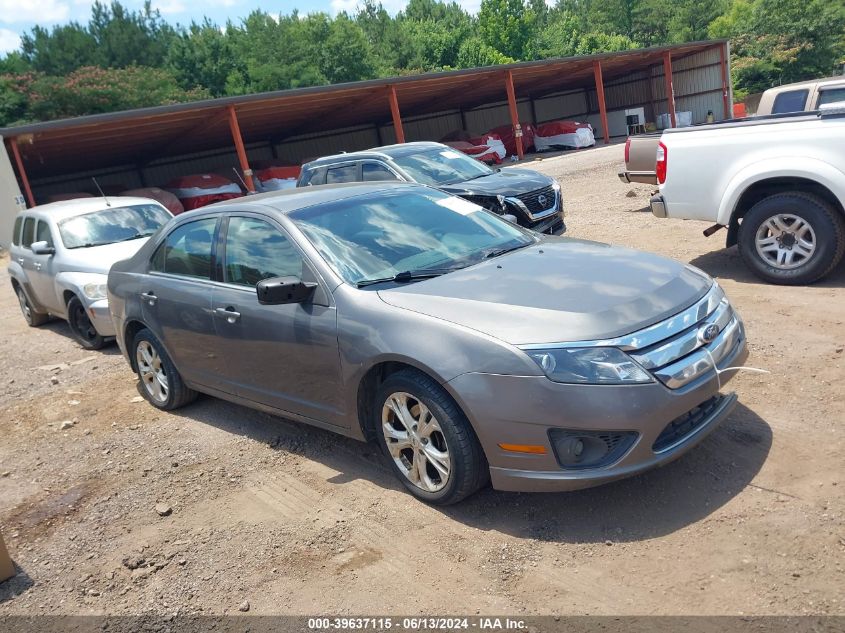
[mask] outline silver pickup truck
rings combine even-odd
[[[820,106],[845,100],[845,76],[809,81],[775,87],[764,92],[754,115],[759,116],[817,110]],[[626,170],[617,174],[624,184],[634,182],[658,185],[655,169],[656,153],[663,130],[630,137],[626,140],[625,153]]]

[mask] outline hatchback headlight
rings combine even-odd
[[[83,293],[88,299],[95,300],[103,299],[107,298],[107,283],[89,283],[82,286]]]
[[[556,382],[580,384],[614,384],[647,383],[653,380],[650,374],[619,349],[608,347],[598,347],[594,348],[568,348],[537,350],[525,350],[544,372],[548,378]]]

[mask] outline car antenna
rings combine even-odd
[[[252,195],[256,192],[250,190],[246,183],[240,174],[235,167],[231,167],[236,176],[243,186],[243,189],[247,191],[247,195]]]
[[[97,189],[101,195],[104,199],[108,207],[112,207],[109,200],[103,191],[95,177],[92,177],[92,181],[93,181]]]

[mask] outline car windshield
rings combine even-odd
[[[396,157],[392,160],[398,165],[416,182],[433,186],[450,184],[470,180],[491,174],[492,170],[484,164],[458,151],[445,147],[421,151],[411,154]]]
[[[377,280],[388,280],[398,275],[425,275],[426,271],[439,274],[470,265],[490,256],[533,243],[537,240],[525,231],[472,203],[434,190],[410,191],[404,188],[390,190],[366,197],[362,196],[307,208],[291,213],[290,217],[337,273],[350,284],[360,284]]]
[[[160,206],[153,204],[142,204],[123,207],[112,207],[59,221],[58,228],[64,246],[69,249],[98,246],[150,236],[172,217]]]

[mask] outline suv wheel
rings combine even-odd
[[[845,228],[843,220],[834,208],[822,199],[810,194],[797,192],[772,195],[755,204],[742,220],[739,229],[738,241],[740,253],[746,263],[753,272],[770,283],[789,285],[809,284],[820,279],[832,271],[842,258],[845,247]]]
[[[457,405],[436,381],[415,370],[402,370],[388,377],[378,390],[374,415],[378,415],[378,439],[395,473],[412,494],[425,501],[439,505],[446,505],[458,502],[476,491],[488,481],[489,469],[483,451],[468,421]]]
[[[68,322],[71,330],[75,338],[85,349],[94,350],[102,348],[106,343],[106,339],[98,333],[95,327],[87,313],[84,306],[78,297],[73,296],[67,304]]]
[[[41,313],[35,311],[24,291],[20,286],[16,286],[15,290],[23,316],[29,326],[36,327],[41,325],[48,321],[49,315]]]
[[[131,351],[140,381],[142,395],[154,406],[163,410],[172,410],[188,404],[197,398],[197,392],[185,386],[184,382],[161,344],[148,329],[143,329],[136,334],[133,341]]]

